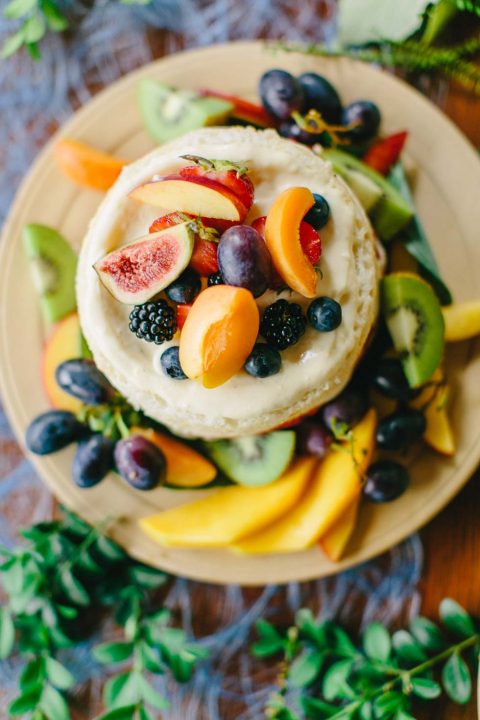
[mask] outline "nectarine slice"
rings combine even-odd
[[[333,562],[337,562],[343,557],[346,548],[355,528],[360,504],[360,499],[355,500],[337,522],[323,537],[320,542],[322,548],[329,559]]]
[[[259,328],[259,311],[252,295],[247,289],[224,285],[209,287],[202,291],[193,304],[182,329],[179,354],[181,366],[188,378],[200,380],[205,387],[214,388],[224,383],[240,370],[255,344]]]
[[[291,288],[305,297],[316,297],[317,276],[315,269],[305,255],[300,240],[300,225],[305,215],[315,202],[312,192],[304,187],[292,187],[281,193],[274,202],[267,216],[265,227],[265,239],[275,268],[283,279]]]
[[[76,413],[81,409],[82,405],[81,401],[73,397],[61,389],[55,380],[55,373],[58,366],[64,361],[81,357],[81,331],[77,313],[72,313],[59,323],[55,328],[47,341],[44,350],[42,366],[42,378],[48,399],[53,407],[57,409],[67,410]]]
[[[448,343],[470,339],[480,334],[480,300],[461,303],[456,303],[442,308],[442,312],[445,323],[445,339]]]
[[[108,190],[116,180],[127,161],[97,150],[84,143],[72,139],[62,138],[56,144],[54,148],[54,157],[61,171],[72,181],[82,186],[102,191]]]
[[[454,455],[456,449],[454,435],[447,411],[449,388],[444,382],[443,372],[439,367],[432,376],[431,381],[411,403],[414,408],[423,409],[427,425],[423,438],[426,443],[440,454],[450,457]]]

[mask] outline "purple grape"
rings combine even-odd
[[[85,359],[72,359],[61,363],[56,369],[55,376],[57,384],[67,393],[87,404],[92,405],[102,404],[108,402],[114,394],[114,389],[104,375],[98,370],[93,361]]]
[[[324,119],[329,123],[337,124],[340,120],[342,112],[342,106],[340,98],[337,92],[330,82],[324,77],[312,72],[306,72],[299,76],[298,80],[303,90],[305,98],[305,107],[306,111],[313,109],[319,111]]]
[[[410,480],[408,470],[402,465],[396,462],[388,460],[382,460],[371,465],[368,469],[366,475],[366,482],[363,489],[363,494],[369,501],[377,503],[389,502],[399,497],[407,488]]]
[[[166,460],[162,451],[155,445],[140,435],[135,435],[119,441],[116,445],[114,453],[115,464],[120,475],[135,488],[139,490],[148,490],[165,481],[166,473]]]
[[[80,443],[74,458],[72,466],[72,477],[76,485],[83,488],[92,487],[101,481],[113,467],[113,459],[114,445],[113,441],[100,434],[95,434],[85,441]]]
[[[60,410],[53,410],[44,413],[36,417],[30,424],[27,430],[25,439],[27,448],[32,452],[39,455],[46,455],[57,451],[67,446],[79,438],[86,429],[71,412]]]
[[[355,126],[345,135],[353,142],[363,142],[372,139],[377,135],[381,121],[381,117],[379,109],[373,102],[367,101],[356,101],[344,108],[342,115],[342,124]]]
[[[220,271],[225,284],[246,288],[256,297],[262,295],[268,287],[272,272],[272,264],[270,254],[262,237],[255,229],[247,225],[236,225],[226,230],[221,237],[218,247],[217,255]]]
[[[301,423],[297,430],[297,451],[301,454],[313,455],[319,457],[324,457],[328,452],[332,439],[331,435],[324,425],[318,422],[308,420]]]
[[[426,420],[424,414],[419,410],[411,408],[405,408],[396,411],[382,419],[378,425],[376,435],[377,445],[384,450],[399,451],[404,450],[416,442],[420,441],[426,429]]]
[[[259,87],[259,92],[262,103],[267,112],[280,120],[285,120],[290,117],[291,113],[297,110],[301,110],[304,103],[304,94],[301,86],[296,78],[286,71],[279,69],[272,69],[263,74],[260,80]]]
[[[334,399],[323,406],[321,412],[325,425],[335,434],[351,428],[364,416],[368,408],[367,400],[364,394],[349,387]]]

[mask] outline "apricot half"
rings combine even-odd
[[[72,139],[62,138],[56,144],[54,150],[55,159],[61,171],[74,182],[82,186],[102,191],[108,190],[113,184],[119,175],[126,161],[95,149],[81,142]]]
[[[259,329],[259,311],[252,295],[247,289],[224,285],[210,287],[201,292],[193,304],[184,324],[180,339],[180,362],[184,372],[191,379],[199,379],[206,388],[214,388],[224,383],[239,371],[253,348]]]
[[[315,269],[305,255],[300,240],[300,225],[305,215],[314,204],[315,200],[310,190],[304,187],[293,187],[287,189],[277,197],[268,214],[265,225],[265,239],[276,270],[287,284],[295,291],[306,297],[316,297],[317,276]]]

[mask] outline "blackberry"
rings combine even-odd
[[[171,340],[177,329],[176,312],[165,300],[159,300],[155,302],[150,302],[135,306],[131,312],[129,318],[129,329],[140,339],[159,345],[168,340]]]
[[[260,326],[260,333],[272,346],[279,350],[283,350],[295,344],[305,332],[307,322],[300,306],[296,303],[289,303],[285,299],[281,299],[267,307],[263,315]]]
[[[213,273],[208,276],[207,285],[210,286],[220,285],[225,284],[222,276],[220,272],[215,272],[217,273]]]

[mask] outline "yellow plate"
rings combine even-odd
[[[326,75],[339,90],[345,103],[361,98],[374,100],[381,107],[385,132],[409,130],[407,152],[417,169],[414,187],[415,200],[445,277],[458,301],[480,297],[480,205],[478,198],[480,163],[474,150],[454,126],[434,106],[405,84],[370,67],[347,60],[316,59],[294,54],[272,54],[260,43],[237,43],[177,54],[147,66],[114,84],[81,109],[62,129],[61,134],[87,142],[104,151],[134,159],[154,146],[143,129],[136,103],[136,84],[141,77],[151,77],[182,87],[209,87],[254,100],[259,76],[267,69],[278,65],[296,73],[313,70]],[[359,527],[349,547],[349,555],[337,565],[327,560],[318,546],[299,554],[248,558],[221,551],[163,550],[137,529],[136,518],[199,496],[199,491],[177,491],[160,489],[147,493],[136,492],[114,475],[95,488],[80,491],[69,479],[73,447],[46,458],[32,458],[39,473],[60,501],[92,523],[109,514],[123,516],[112,536],[137,558],[180,575],[220,583],[262,584],[315,578],[339,571],[383,552],[419,528],[446,505],[472,474],[480,458],[480,344],[461,343],[448,347],[448,369],[452,387],[452,418],[459,450],[454,458],[443,458],[426,449],[412,464],[412,486],[404,496],[390,505],[361,508]],[[8,415],[21,443],[28,421],[48,407],[40,379],[41,353],[44,332],[19,235],[25,222],[48,223],[63,233],[78,248],[101,194],[78,188],[62,176],[53,161],[52,140],[39,156],[18,193],[5,226],[0,247],[0,364],[2,393]]]

